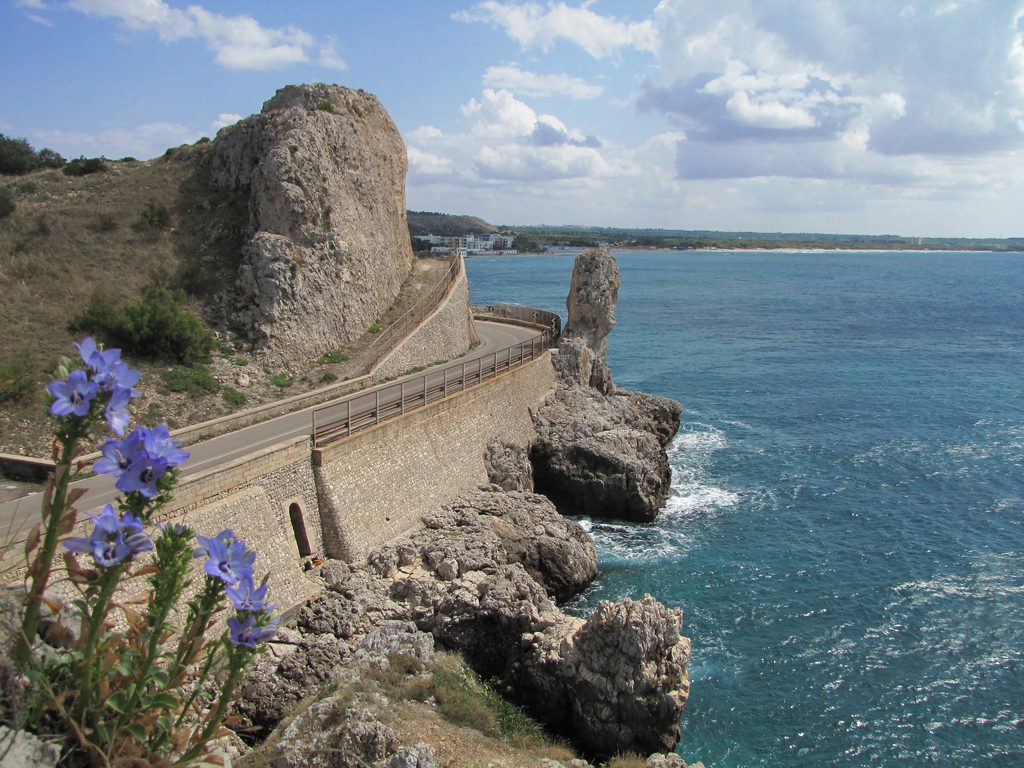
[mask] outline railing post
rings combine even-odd
[[[423,405],[425,406],[427,403],[427,377],[426,373],[423,377]]]
[[[447,378],[448,367],[443,370],[444,375],[444,379],[443,396],[447,398],[448,390],[448,376]]]
[[[380,389],[375,390],[375,423],[378,424],[380,423],[380,410],[379,397]]]
[[[351,437],[352,431],[352,421],[351,410],[352,401],[351,399],[346,402],[347,408],[347,415],[346,419],[347,425],[347,435]]]
[[[404,380],[401,384],[401,406],[400,410],[401,414],[405,415],[405,393],[404,391],[405,383]]]
[[[313,444],[314,450],[317,446],[317,429],[316,418],[317,412],[315,409],[312,413],[312,434]]]
[[[462,364],[462,375],[461,390],[465,390],[466,386],[466,365],[464,361]]]

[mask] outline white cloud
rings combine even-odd
[[[167,148],[194,142],[200,137],[200,132],[178,123],[154,122],[131,127],[114,127],[96,133],[56,130],[40,131],[33,134],[33,145],[50,147],[69,157],[82,155],[115,158],[130,156],[141,160],[155,157],[164,153]]]
[[[337,51],[337,39],[333,36],[329,36],[326,42],[320,46],[319,53],[318,64],[326,68],[341,70],[347,70],[347,64]]]
[[[503,65],[490,67],[484,72],[483,83],[490,88],[507,89],[523,96],[544,97],[560,95],[579,100],[598,98],[604,91],[603,86],[590,84],[581,78],[566,74],[550,74],[544,75],[521,69],[518,64],[512,63]]]
[[[495,91],[491,89],[485,89],[480,100],[473,98],[461,107],[462,114],[470,120],[472,134],[495,137],[513,137],[529,135],[533,131],[537,121],[537,116],[533,109],[506,90]]]
[[[220,113],[212,124],[213,131],[216,132],[225,127],[232,125],[242,119],[241,115],[230,113]]]
[[[525,49],[536,48],[546,51],[551,50],[557,42],[564,41],[576,44],[596,59],[606,58],[628,48],[649,51],[653,50],[654,42],[653,28],[650,21],[629,22],[603,16],[591,10],[589,2],[579,6],[570,6],[563,2],[549,2],[546,6],[536,2],[501,2],[497,0],[487,0],[476,5],[473,9],[456,13],[453,18],[461,21],[489,23],[504,30],[508,36]]]
[[[163,42],[168,43],[183,39],[201,39],[214,54],[215,61],[225,68],[237,70],[260,70],[277,69],[300,63],[311,63],[316,52],[317,63],[325,67],[343,69],[346,65],[336,51],[336,42],[332,37],[319,44],[311,35],[293,26],[266,28],[250,16],[243,14],[228,16],[209,11],[198,5],[189,5],[184,10],[173,7],[162,0],[70,0],[69,7],[82,13],[118,18],[126,29],[156,32]]]
[[[461,109],[466,122],[458,133],[445,133],[433,126],[422,126],[406,134],[412,177],[442,175],[444,182],[477,185],[498,182],[585,182],[617,173],[617,161],[606,156],[607,150],[597,138],[568,126],[556,115],[541,114],[506,90],[484,89],[480,97],[470,99]]]

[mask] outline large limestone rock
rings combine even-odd
[[[581,352],[591,359],[586,371],[588,378],[579,380],[580,384],[588,384],[603,394],[610,394],[613,390],[611,375],[606,362],[607,337],[615,325],[615,310],[620,282],[620,273],[618,265],[607,249],[593,249],[580,254],[575,261],[567,302],[568,322],[562,335],[569,340],[577,339],[585,345],[587,352]],[[580,346],[570,343],[568,349],[580,350]]]
[[[414,261],[407,231],[404,190],[407,160],[402,138],[381,103],[371,94],[332,85],[317,84],[285,87],[263,105],[262,112],[221,130],[213,144],[208,172],[215,188],[248,191],[249,226],[239,269],[234,320],[240,332],[274,364],[287,365],[290,360],[309,360],[361,335],[391,305]]]
[[[671,477],[665,447],[678,429],[682,408],[673,399],[615,390],[606,360],[607,336],[615,325],[614,309],[620,280],[618,266],[607,249],[587,251],[576,258],[568,301],[569,321],[554,360],[559,386],[535,415],[538,437],[530,451],[536,490],[552,499],[563,513],[619,518],[645,522],[653,521],[669,495]]]
[[[672,750],[679,739],[678,719],[689,693],[688,664],[692,648],[689,639],[680,635],[682,616],[679,610],[670,610],[646,594],[641,600],[603,601],[587,619],[568,633],[563,626],[548,630],[534,643],[524,669],[525,689],[544,707],[543,718],[561,732],[586,734],[589,753],[604,759],[619,752],[651,753]]]

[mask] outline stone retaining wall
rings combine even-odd
[[[312,454],[327,556],[356,562],[374,548],[419,526],[422,515],[487,481],[483,458],[487,443],[494,439],[525,446],[533,439],[534,429],[531,412],[554,390],[555,378],[549,352],[511,373],[456,394],[396,420],[379,425]]]
[[[371,369],[371,374],[378,379],[400,376],[411,368],[428,365],[437,361],[453,359],[465,353],[477,339],[470,305],[468,282],[465,269],[462,269],[444,300],[439,304],[438,308],[407,336],[387,355]]]
[[[303,530],[310,549],[305,554],[322,554],[323,548],[315,483],[310,462],[310,445],[307,436],[267,448],[219,467],[187,477],[177,488],[172,501],[155,522],[178,521],[186,523],[202,535],[211,536],[228,527],[257,552],[256,570],[258,577],[270,572],[270,587],[274,602],[283,608],[298,604],[318,593],[321,587],[314,580],[304,576],[296,526]]]

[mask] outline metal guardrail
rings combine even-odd
[[[508,319],[545,328],[556,339],[561,335],[561,316],[554,312],[520,305],[506,304],[496,304],[488,307],[474,307],[474,312],[498,319]]]
[[[436,308],[458,278],[463,267],[463,262],[461,256],[453,259],[447,271],[440,282],[425,296],[393,322],[381,330],[367,347],[372,350],[367,370],[373,370],[382,357],[393,349],[404,335],[413,329],[408,326],[407,319],[420,313],[425,316]],[[424,304],[430,309],[427,313],[422,312]]]
[[[313,448],[320,448],[385,421],[417,409],[524,365],[540,355],[557,340],[557,336],[546,330],[528,340],[471,361],[451,364],[368,392],[355,394],[312,412]]]

